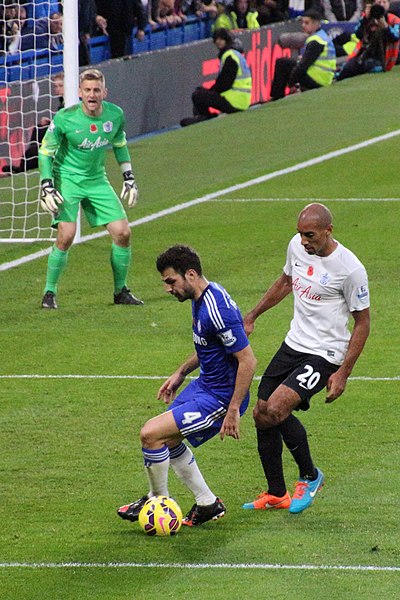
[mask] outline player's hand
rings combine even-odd
[[[325,403],[330,403],[337,399],[344,391],[346,384],[347,380],[346,376],[341,374],[339,370],[331,375],[328,380],[327,385],[327,393]]]
[[[166,404],[170,404],[174,400],[177,390],[184,380],[185,378],[181,373],[177,371],[166,380],[160,388],[158,392],[157,399],[162,400]]]
[[[249,314],[244,317],[243,322],[245,332],[247,336],[250,336],[252,332],[253,333],[255,325],[255,321]]]
[[[138,197],[138,189],[134,177],[133,172],[129,170],[123,174],[124,180],[123,186],[120,197],[121,200],[124,201],[126,200],[129,208],[133,208],[136,204]]]
[[[225,436],[229,436],[235,439],[240,439],[240,431],[239,427],[240,421],[240,414],[239,409],[228,409],[221,428],[220,433],[220,437],[222,441]]]
[[[56,214],[58,210],[59,205],[63,203],[63,198],[61,195],[54,187],[53,181],[50,179],[46,179],[41,182],[41,187],[40,198],[41,206],[43,210],[52,214]]]

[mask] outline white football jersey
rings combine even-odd
[[[294,299],[294,317],[285,341],[294,350],[321,356],[331,363],[339,365],[343,362],[351,334],[348,328],[350,312],[359,311],[369,307],[368,277],[364,266],[352,252],[339,243],[336,249],[327,257],[308,255],[301,244],[300,234],[296,234],[289,243],[284,273],[292,278],[292,284]]]

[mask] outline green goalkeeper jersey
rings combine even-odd
[[[112,145],[117,163],[131,162],[124,129],[125,122],[123,110],[115,104],[103,101],[102,115],[95,117],[87,115],[82,108],[82,102],[57,112],[44,137],[39,152],[39,167],[41,180],[57,178],[65,176],[70,177],[77,183],[85,181],[89,178],[99,178],[105,176],[105,167],[106,149],[108,145]]]

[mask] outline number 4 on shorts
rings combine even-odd
[[[182,421],[182,423],[183,425],[190,424],[201,417],[201,413],[199,412],[185,412],[184,414],[184,418]]]

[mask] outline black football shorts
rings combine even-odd
[[[280,384],[284,384],[298,393],[302,401],[298,408],[300,410],[308,410],[310,398],[325,387],[331,374],[335,372],[340,367],[329,362],[320,356],[306,353],[301,353],[292,349],[284,342],[283,343],[269,364],[262,377],[258,389],[258,398],[266,401]]]

